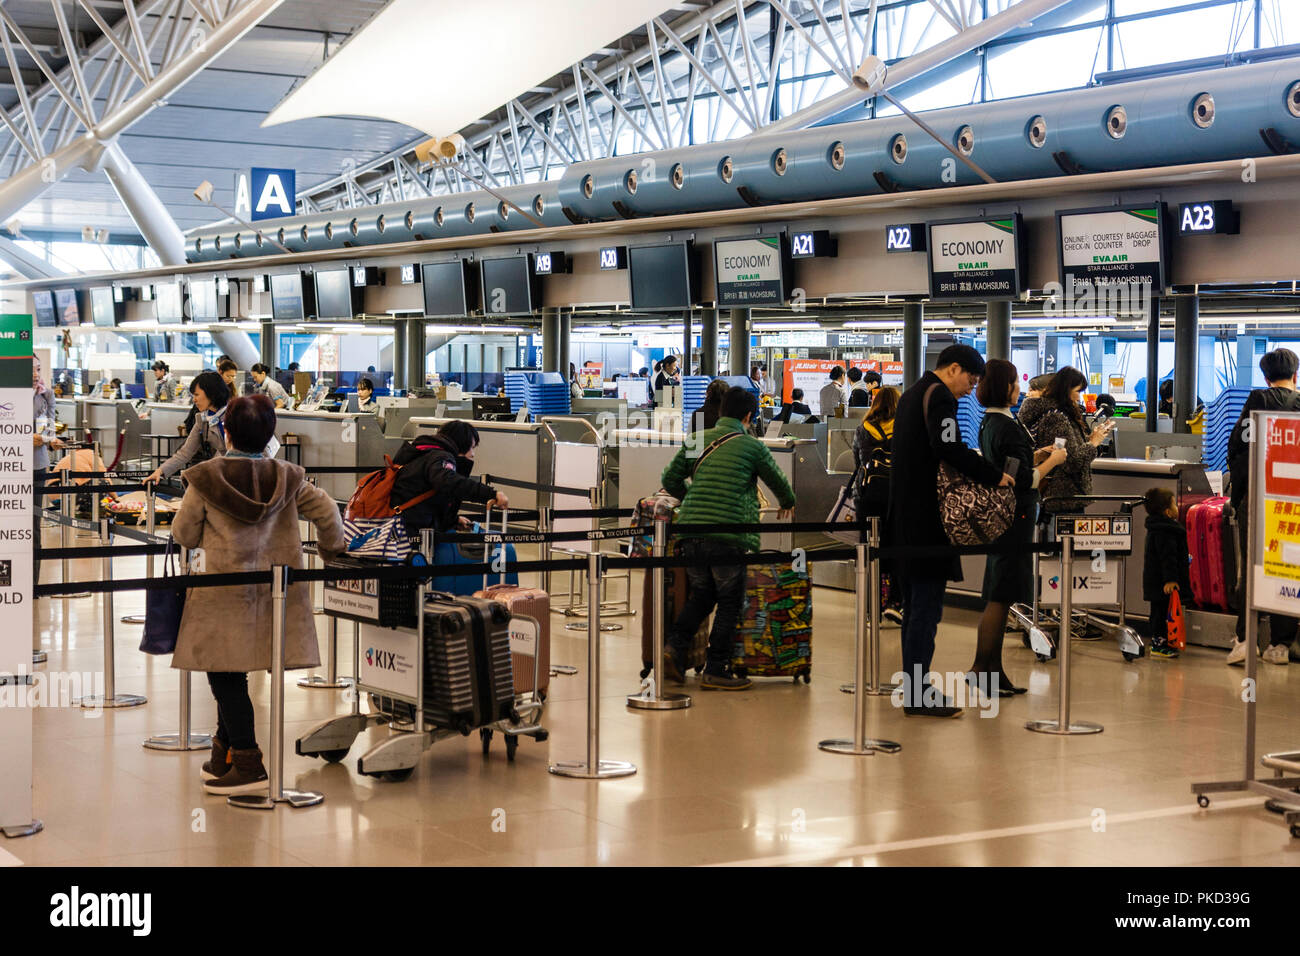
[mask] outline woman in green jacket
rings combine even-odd
[[[1013,523],[997,544],[1030,544],[1039,506],[1039,484],[1045,477],[1066,460],[1067,452],[1062,448],[1048,447],[1035,450],[1032,435],[1011,413],[1020,396],[1020,376],[1015,366],[1006,360],[990,359],[977,390],[977,399],[987,409],[979,433],[980,453],[998,469],[1015,477],[1016,511]],[[967,681],[988,697],[995,679],[998,695],[1006,697],[1026,692],[1008,679],[1002,665],[1002,646],[1011,605],[1032,602],[1034,586],[1032,554],[1028,550],[993,554],[987,557],[982,593],[986,606],[979,624],[975,661],[967,673]]]

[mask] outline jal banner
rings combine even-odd
[[[1123,282],[1149,283],[1158,290],[1164,286],[1164,245],[1163,204],[1147,206],[1061,211],[1057,215],[1062,286],[1086,282],[1101,285]]]
[[[982,300],[1016,298],[1021,292],[1019,251],[1021,227],[1020,218],[1018,214],[1006,218],[930,223],[929,230],[930,298],[945,300],[974,299]]]
[[[0,315],[0,769],[0,828],[21,828],[32,822],[32,712],[27,704],[32,673],[33,461],[34,418],[32,376],[32,317],[28,315]]]

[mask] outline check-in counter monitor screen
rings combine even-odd
[[[308,303],[304,301],[304,286],[301,274],[297,272],[271,275],[272,318],[275,323],[292,323],[299,322],[306,318]]]
[[[531,314],[534,310],[536,286],[529,259],[527,255],[504,258],[483,260],[480,265],[481,272],[482,308],[485,315],[514,316]]]
[[[155,285],[154,290],[156,313],[157,321],[161,324],[181,324],[184,318],[182,289],[178,283],[163,283]]]
[[[197,279],[190,282],[190,294],[191,316],[194,321],[215,321],[219,319],[217,284],[215,279]]]
[[[93,324],[98,327],[115,327],[118,319],[117,308],[112,287],[97,287],[90,290],[91,313]]]
[[[354,287],[349,269],[316,270],[315,280],[317,307],[316,316],[323,319],[352,319],[356,313],[356,304],[354,300]]]
[[[469,281],[470,264],[460,259],[447,262],[425,263],[422,267],[422,285],[425,316],[433,318],[466,318],[473,305],[473,288]]]
[[[698,286],[698,275],[690,243],[683,243],[628,248],[631,308],[641,310],[669,310],[686,309],[693,306]]]
[[[616,383],[616,394],[618,398],[626,401],[629,406],[638,407],[649,405],[649,387],[651,383],[649,379],[635,378],[621,379]]]
[[[58,289],[53,292],[55,310],[59,326],[77,326],[81,324],[81,310],[76,291],[72,289]]]
[[[34,291],[32,297],[35,323],[37,327],[54,327],[58,324],[54,308],[53,293],[47,290]]]

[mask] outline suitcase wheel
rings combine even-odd
[[[379,778],[387,782],[401,782],[406,780],[412,775],[414,768],[403,768],[379,772]]]
[[[480,729],[480,735],[482,746],[482,752],[485,756],[489,754],[491,741],[494,733],[490,727],[484,727]]]
[[[811,677],[810,673],[810,669],[806,668],[795,677],[796,684],[801,677],[805,684],[810,684]]]
[[[512,763],[515,759],[518,746],[518,736],[508,733],[505,737],[507,760]]]
[[[1131,662],[1137,660],[1140,655],[1132,653],[1122,652],[1122,656],[1126,662]]]
[[[704,665],[699,665],[694,668],[694,674],[697,676],[703,673],[704,669]]]
[[[641,680],[644,680],[650,673],[652,669],[652,665],[646,664],[640,671],[639,676]]]
[[[328,763],[335,764],[343,760],[349,752],[350,747],[346,747],[341,749],[328,750],[320,752],[316,755]]]

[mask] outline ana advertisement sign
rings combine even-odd
[[[978,299],[982,300],[1015,298],[1022,292],[1020,274],[1022,224],[1020,214],[1007,217],[930,223],[929,231],[930,296],[934,299],[945,300]]]

